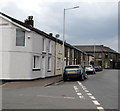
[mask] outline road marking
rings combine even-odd
[[[83,95],[81,93],[77,93],[77,95]]]
[[[62,99],[76,99],[73,97],[66,97],[54,96],[42,95],[36,95],[39,97],[44,97],[49,98]]]
[[[91,93],[87,93],[87,95],[91,96],[92,94]]]
[[[85,99],[85,97],[81,94],[83,93],[79,93],[79,88],[78,90],[77,86],[73,86],[73,87],[77,93],[77,95],[78,95],[80,99]]]
[[[73,97],[64,97],[62,98],[69,99],[76,99]]]
[[[78,89],[77,86],[72,86],[75,88],[73,89]]]
[[[83,90],[86,90],[86,88],[83,88]]]
[[[97,109],[101,110],[105,109],[102,107],[97,107]]]
[[[5,83],[1,85],[0,84],[0,88],[5,86],[5,85],[9,83]]]
[[[80,99],[84,99],[86,98],[82,95],[83,96],[79,96]]]
[[[76,92],[79,92],[79,88],[78,90],[77,86],[73,86]]]
[[[87,90],[85,90],[85,92],[90,92]]]
[[[97,99],[93,96],[88,96],[92,99]]]
[[[77,82],[82,88],[86,93],[92,100],[92,102],[96,105],[98,110],[101,111],[105,111],[103,107],[101,107],[99,102],[98,102],[94,96],[92,96],[92,92],[91,94],[83,84],[82,86],[82,83],[78,81]],[[79,96],[79,98],[82,98],[82,96]]]
[[[95,105],[99,105],[101,104],[97,101],[96,100],[92,101]]]
[[[82,82],[81,84],[79,81],[77,81],[80,86],[82,86]]]

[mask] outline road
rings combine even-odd
[[[3,104],[2,105],[3,109],[97,109],[101,111],[103,111],[107,109],[118,109],[118,70],[105,70],[101,72],[98,72],[94,75],[90,75],[88,76],[88,80],[82,81],[72,81],[62,82],[64,81],[45,87],[41,87],[35,86],[37,87],[19,88],[3,88],[2,91],[2,100]]]

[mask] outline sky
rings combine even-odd
[[[24,22],[25,18],[26,20],[28,16],[33,16],[34,22],[34,27],[35,27],[49,34],[49,33],[53,33],[53,35],[59,34],[61,36],[58,38],[62,40],[63,32],[63,15],[64,9],[71,8],[77,6],[79,6],[79,8],[68,10],[65,11],[65,39],[69,44],[76,45],[104,45],[109,47],[117,51],[118,51],[118,0],[0,0],[0,11],[12,17]]]

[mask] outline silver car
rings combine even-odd
[[[87,74],[92,73],[92,74],[96,74],[96,72],[93,66],[91,65],[87,66],[84,66],[85,71]]]
[[[88,78],[88,76],[84,69],[81,65],[68,65],[70,66],[66,66],[64,70],[63,76],[63,80],[66,81],[68,79],[73,79],[77,78],[83,81],[85,81],[83,80]]]

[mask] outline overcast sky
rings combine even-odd
[[[79,8],[77,9],[70,10],[66,10],[66,20],[65,24],[66,24],[65,40],[69,43],[73,45],[104,45],[109,47],[117,51],[118,51],[118,0],[0,0],[0,11],[21,21],[24,21],[27,17],[28,16],[33,15],[34,17],[35,27],[47,33],[53,33],[53,35],[60,34],[60,39],[62,40],[63,20],[63,9],[66,8],[70,8],[75,6],[79,6]]]

